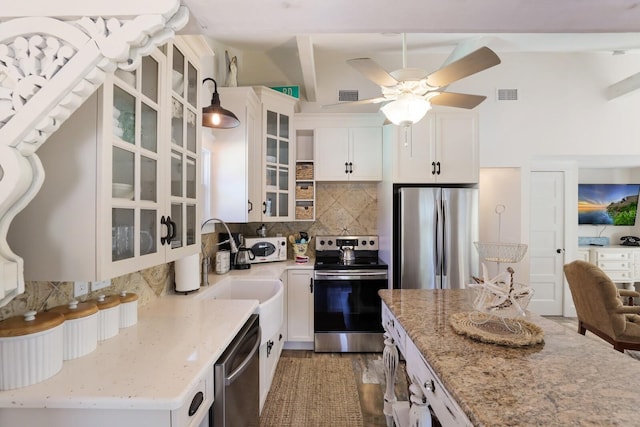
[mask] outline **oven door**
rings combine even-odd
[[[381,316],[381,300],[378,294],[379,289],[388,289],[387,270],[354,270],[344,271],[322,270],[314,272],[314,347],[316,352],[377,352],[383,349],[383,331]]]

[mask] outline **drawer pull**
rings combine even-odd
[[[192,416],[195,414],[202,403],[204,399],[203,394],[200,390],[194,397],[189,407],[188,414],[188,416]]]

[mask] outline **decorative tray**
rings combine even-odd
[[[450,319],[450,323],[454,331],[459,334],[467,336],[472,339],[483,342],[512,347],[522,347],[535,345],[543,342],[544,331],[536,325],[523,319],[507,318],[502,318],[479,312],[461,312],[451,315]]]

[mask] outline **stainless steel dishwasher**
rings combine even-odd
[[[254,314],[247,321],[215,364],[214,369],[214,403],[210,410],[210,427],[236,427],[259,426],[259,347],[261,338],[258,315]]]

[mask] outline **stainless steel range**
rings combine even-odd
[[[315,245],[316,251],[316,259],[314,267],[314,331],[316,352],[380,352],[383,348],[383,330],[381,320],[381,301],[377,290],[388,288],[388,266],[378,258],[378,236],[317,236]]]

